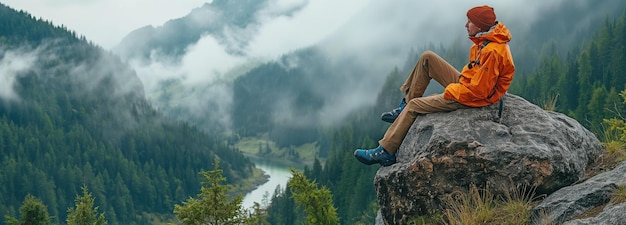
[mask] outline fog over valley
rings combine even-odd
[[[86,2],[60,1],[50,11],[36,0],[4,1],[10,6],[26,10],[56,24],[61,24],[119,55],[132,66],[144,84],[146,94],[156,107],[184,118],[193,118],[213,121],[202,126],[213,126],[218,123],[221,129],[231,130],[234,99],[232,81],[268,63],[275,63],[291,76],[306,76],[301,73],[327,73],[306,75],[310,82],[307,91],[323,102],[303,118],[294,110],[293,94],[286,93],[273,101],[273,120],[308,126],[320,123],[333,124],[355,109],[373,104],[388,74],[396,67],[405,72],[413,56],[429,46],[466,49],[471,45],[465,32],[466,10],[477,5],[487,4],[494,7],[499,20],[509,27],[513,35],[511,46],[514,53],[528,55],[539,54],[541,43],[554,40],[550,35],[558,35],[557,47],[566,51],[576,35],[589,29],[589,23],[620,12],[619,7],[612,7],[619,1],[523,1],[468,1],[456,0],[425,3],[421,1],[406,0],[386,2],[364,0],[336,1],[325,0],[201,1],[185,1],[175,6],[165,2],[137,1],[132,3],[99,0]],[[567,10],[576,14],[571,18],[549,18],[553,14]],[[323,62],[305,60],[307,53],[297,53],[304,50],[314,52]],[[132,16],[119,16],[132,10]],[[75,12],[71,19],[66,12]],[[526,63],[520,56],[519,65]]]

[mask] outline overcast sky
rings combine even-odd
[[[110,49],[121,41],[123,37],[133,30],[148,25],[159,26],[172,19],[183,17],[193,9],[201,6],[211,0],[1,0],[4,4],[15,9],[24,10],[36,17],[51,21],[56,25],[63,25],[106,49]],[[539,1],[532,4],[520,1],[499,1],[495,0],[477,1],[462,1],[456,0],[431,2],[424,4],[422,0],[388,2],[384,1],[379,2],[370,0],[313,1],[299,0],[274,0],[274,8],[287,7],[308,2],[307,8],[298,15],[290,19],[283,17],[269,22],[265,32],[272,33],[290,31],[291,38],[283,41],[268,42],[267,48],[271,48],[278,43],[285,45],[291,45],[312,34],[317,38],[322,38],[324,33],[331,31],[359,12],[368,10],[379,15],[388,14],[387,20],[403,16],[408,16],[406,12],[412,12],[416,14],[427,14],[439,17],[431,20],[439,20],[448,16],[446,12],[460,14],[462,20],[465,9],[471,5],[490,4],[495,6],[498,11],[518,13],[533,10]],[[377,15],[370,17],[382,22]],[[404,21],[411,22],[411,17],[406,17]],[[461,30],[464,21],[458,21]],[[404,7],[402,11],[392,5]],[[380,5],[384,7],[366,7],[373,5]],[[260,37],[259,41],[263,41],[264,37]],[[307,45],[311,40],[305,40]]]
[[[89,40],[107,49],[109,49],[120,42],[123,37],[133,30],[148,25],[158,26],[163,25],[168,20],[185,16],[193,9],[201,6],[209,0],[1,0],[2,3],[12,8],[19,10],[25,10],[35,17],[51,21],[56,25],[64,25],[69,29],[77,32],[78,34],[83,35]]]

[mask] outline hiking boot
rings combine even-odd
[[[404,108],[405,108],[406,104],[405,98],[403,98],[398,108],[396,108],[389,112],[382,113],[381,117],[381,121],[382,120],[389,123],[393,123],[399,115]]]
[[[381,145],[376,148],[367,150],[359,149],[355,150],[354,155],[360,162],[367,165],[371,165],[377,163],[383,166],[388,166],[394,164],[396,160],[395,154],[391,154],[385,151]]]

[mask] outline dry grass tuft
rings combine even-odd
[[[547,111],[555,111],[558,106],[557,103],[559,95],[558,92],[557,94],[545,96],[543,99],[537,99],[536,101],[541,108]]]
[[[496,196],[488,188],[480,189],[473,185],[467,193],[458,192],[453,194],[447,201],[448,208],[445,212],[444,217],[446,224],[453,225],[493,224],[508,224],[513,225],[530,224],[530,211],[534,205],[534,188],[530,188],[526,185],[520,188],[512,186],[502,189],[506,191],[503,196]]]
[[[620,185],[612,194],[612,196],[610,202],[612,204],[618,204],[626,202],[626,186],[622,185]]]

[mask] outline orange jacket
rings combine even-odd
[[[501,23],[499,23],[488,32],[474,37],[469,37],[475,44],[470,48],[469,61],[473,62],[478,59],[479,64],[470,66],[471,63],[465,66],[461,72],[459,83],[453,83],[448,85],[444,91],[444,99],[454,100],[464,105],[472,107],[480,107],[489,105],[499,101],[500,97],[506,93],[510,85],[514,75],[515,68],[509,47],[507,43],[511,40],[511,35],[508,29]],[[485,40],[492,41],[481,50],[482,45]]]

